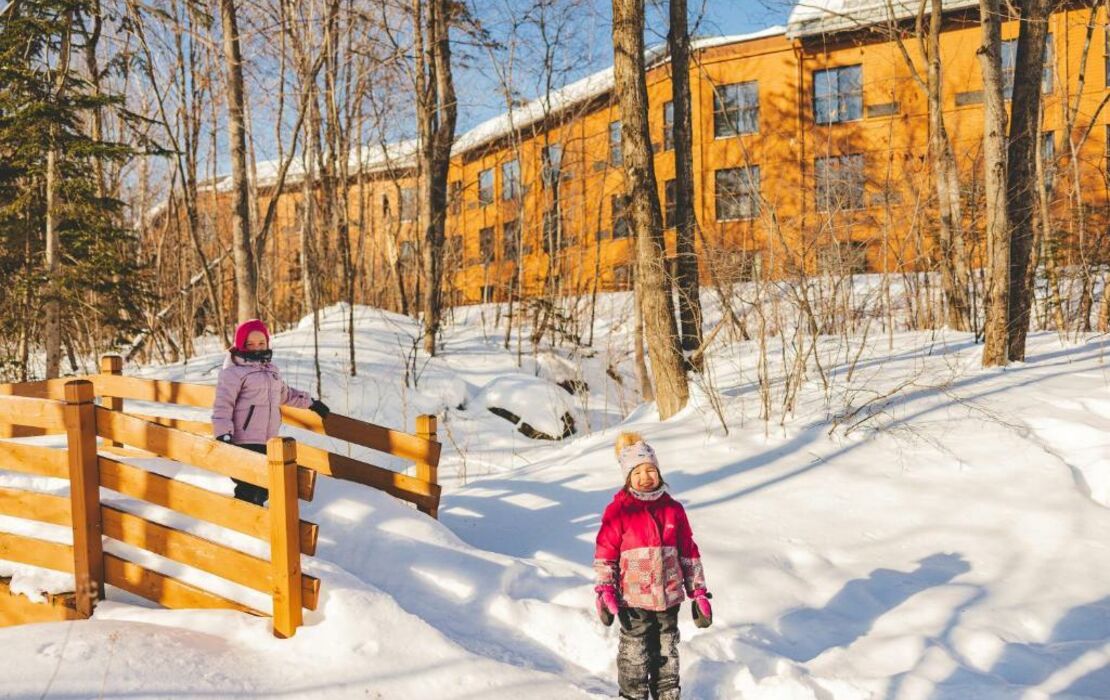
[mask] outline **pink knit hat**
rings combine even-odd
[[[641,441],[627,446],[620,450],[618,458],[619,464],[623,474],[625,483],[634,469],[641,464],[647,463],[652,465],[659,469],[659,463],[653,448],[645,442]]]
[[[238,325],[235,332],[234,343],[234,348],[242,352],[247,350],[246,346],[248,338],[251,332],[258,331],[266,335],[267,345],[270,341],[270,335],[266,326],[260,319],[252,319]]]

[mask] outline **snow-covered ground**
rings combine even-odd
[[[92,621],[0,628],[0,697],[173,697],[578,698],[615,696],[616,631],[594,620],[591,559],[601,511],[620,484],[611,446],[620,429],[638,429],[655,445],[672,491],[687,507],[714,597],[714,627],[697,630],[683,607],[682,675],[686,698],[1110,698],[1110,369],[1106,336],[1068,343],[1047,332],[1031,335],[1028,361],[1005,369],[979,369],[979,346],[957,333],[897,333],[821,340],[818,358],[785,421],[761,421],[757,344],[715,340],[708,376],[685,411],[662,424],[633,387],[628,296],[603,296],[592,349],[525,351],[518,369],[515,340],[504,350],[491,306],[456,310],[439,358],[412,355],[418,327],[408,318],[357,307],[357,377],[345,371],[344,306],[327,310],[321,334],[324,399],[337,411],[411,430],[417,413],[437,412],[446,449],[440,472],[445,488],[439,523],[376,491],[323,478],[304,516],[320,524],[319,551],[304,567],[323,581],[322,603],[292,640],[274,640],[267,620],[229,612],[158,610],[113,590]],[[313,333],[308,321],[275,338],[276,359],[291,384],[314,390]],[[223,358],[214,353],[175,367],[128,368],[128,372],[211,383]],[[559,442],[529,439],[488,407],[504,408],[543,432],[558,431],[569,412],[579,433]],[[775,408],[788,395],[779,340],[767,353]],[[0,576],[14,573],[25,588],[65,586],[24,568],[0,564]],[[0,471],[0,484],[56,491],[63,485]],[[177,477],[230,493],[230,480],[185,471]],[[209,526],[175,523],[241,546],[249,543]],[[225,583],[220,591],[259,606],[259,597]],[[589,392],[573,396],[556,385],[584,381]],[[27,523],[3,518],[0,528],[26,531]]]

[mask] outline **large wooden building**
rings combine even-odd
[[[930,269],[935,249],[935,193],[930,173],[926,95],[916,76],[926,74],[920,42],[911,32],[917,1],[837,0],[837,12],[809,3],[794,10],[788,25],[745,36],[696,40],[691,63],[695,206],[700,231],[696,243],[703,276],[712,283],[729,284],[761,274]],[[549,291],[570,294],[625,287],[629,283],[632,246],[622,215],[624,195],[619,115],[610,68],[488,122],[457,138],[450,172],[446,262],[450,302],[462,303]],[[1110,29],[1106,15],[1073,5],[1051,17],[1044,95],[1042,155],[1052,226],[1061,242],[1075,235],[1070,211],[1082,200],[1089,250],[1106,252],[1110,137]],[[350,191],[348,232],[360,271],[355,300],[390,307],[419,294],[413,143],[389,150],[365,148],[361,175]],[[982,39],[975,0],[948,0],[942,37],[943,108],[960,167],[968,245],[973,257],[980,253],[982,82],[975,54]],[[300,300],[299,233],[302,222],[301,186],[287,184],[278,205],[278,227],[267,254],[274,256],[272,289],[277,317],[293,318]],[[660,200],[671,219],[674,163],[670,129],[670,65],[662,54],[655,56],[647,76],[652,140]],[[1003,70],[1012,79],[1018,25],[1014,20],[1003,25]],[[1071,143],[1080,144],[1074,166],[1065,125],[1069,108],[1077,111]],[[219,206],[213,224],[226,236],[230,207]]]

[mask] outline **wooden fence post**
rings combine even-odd
[[[85,617],[91,616],[96,600],[104,597],[104,568],[102,542],[102,523],[99,496],[99,476],[95,411],[95,396],[93,384],[85,379],[65,383],[65,413],[73,538],[76,610]]]
[[[296,451],[296,441],[291,438],[274,437],[267,442],[267,452],[269,479],[269,505],[271,525],[271,556],[272,578],[273,623],[274,635],[281,638],[292,637],[303,622],[302,599]]]
[[[437,438],[437,418],[433,415],[417,415],[416,420],[416,434],[420,437],[434,442]],[[438,483],[438,465],[427,461],[416,461],[416,476],[420,479],[432,483]],[[419,509],[434,518],[438,518],[438,503],[428,508]]]
[[[120,355],[103,355],[100,360],[100,373],[119,376],[122,375],[123,359]],[[101,405],[109,410],[116,411],[123,411],[123,399],[119,398],[103,397]],[[115,447],[123,447],[122,443],[112,441],[110,444]]]

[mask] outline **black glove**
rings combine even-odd
[[[228,444],[232,444],[232,433],[227,433],[217,437],[216,439],[221,442]]]
[[[316,399],[312,401],[309,409],[317,414],[321,419],[325,419],[330,413],[330,408],[320,400]]]

